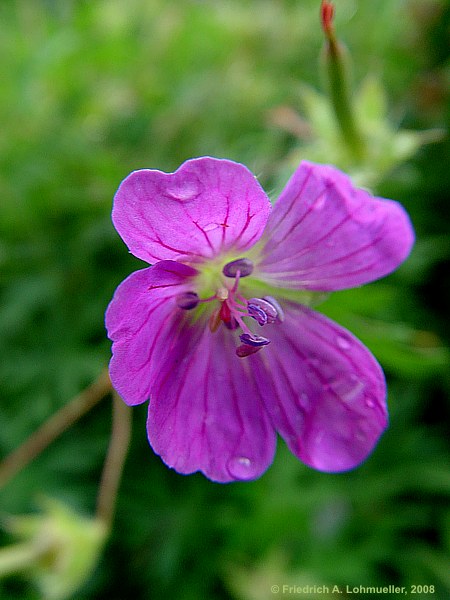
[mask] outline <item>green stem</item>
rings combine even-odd
[[[111,437],[107,455],[105,461],[97,499],[97,510],[96,514],[97,518],[110,527],[113,520],[118,491],[131,435],[131,411],[129,407],[125,405],[119,396],[113,391],[113,417]]]
[[[325,60],[329,89],[330,99],[335,115],[339,127],[344,141],[351,154],[356,161],[361,160],[364,152],[364,147],[363,140],[358,129],[353,108],[348,77],[345,53],[345,48],[336,39],[333,33],[327,39],[325,51]]]

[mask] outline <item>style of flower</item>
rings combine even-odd
[[[274,207],[252,173],[245,166],[231,161],[205,157],[187,161],[173,174],[148,169],[133,172],[122,182],[114,198],[113,223],[133,255],[153,265],[133,273],[119,285],[106,312],[106,326],[114,347],[109,371],[114,387],[129,406],[149,401],[147,428],[150,445],[166,464],[184,475],[199,471],[215,482],[256,479],[268,468],[274,457],[277,431],[292,453],[309,466],[328,473],[350,470],[367,458],[387,425],[386,390],[384,375],[373,355],[351,333],[307,306],[324,293],[359,286],[391,273],[408,255],[415,237],[406,211],[394,201],[373,197],[366,191],[354,188],[348,177],[333,167],[303,162],[291,178]]]

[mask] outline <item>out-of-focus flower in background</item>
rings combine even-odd
[[[86,580],[91,574],[103,549],[107,536],[108,528],[102,520],[83,517],[59,501],[49,498],[41,499],[42,511],[38,514],[7,517],[5,526],[18,541],[15,545],[6,546],[0,550],[0,576],[18,572],[35,583],[44,598],[51,600],[63,600],[71,596]]]

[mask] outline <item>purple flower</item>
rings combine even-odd
[[[315,294],[359,286],[391,273],[408,255],[415,237],[406,211],[397,202],[373,197],[367,192],[353,187],[349,178],[333,167],[303,162],[288,183],[273,209],[255,177],[242,164],[206,157],[187,161],[173,174],[148,169],[131,173],[121,184],[114,199],[113,222],[132,254],[153,266],[135,272],[119,285],[106,313],[106,326],[114,347],[110,368],[111,382],[127,404],[134,405],[150,400],[147,425],[149,443],[167,465],[184,474],[200,471],[215,482],[256,479],[268,468],[274,457],[277,431],[284,439],[292,453],[309,466],[328,473],[353,469],[369,455],[387,424],[386,389],[383,372],[371,353],[348,331],[306,306]]]

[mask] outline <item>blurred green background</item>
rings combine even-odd
[[[116,286],[129,272],[146,266],[129,254],[110,222],[111,199],[121,180],[132,170],[145,167],[172,171],[187,158],[208,154],[244,162],[257,175],[270,196],[276,198],[293,166],[293,156],[308,156],[310,138],[299,138],[306,115],[301,97],[305,85],[325,91],[318,62],[323,40],[319,18],[319,0],[77,0],[3,0],[0,5],[1,84],[0,89],[0,452],[4,457],[53,413],[94,380],[109,360],[110,346],[104,331],[103,314]],[[448,309],[450,300],[449,140],[439,133],[441,139],[423,146],[414,156],[386,171],[376,183],[376,193],[402,201],[412,217],[418,240],[410,260],[389,278],[361,289],[333,294],[320,308],[359,336],[382,362],[388,380],[391,423],[371,458],[356,471],[334,476],[312,471],[293,458],[280,441],[275,463],[259,481],[226,485],[211,483],[201,475],[185,477],[167,469],[148,447],[145,431],[146,405],[133,408],[133,437],[121,486],[114,529],[94,573],[74,597],[84,599],[214,599],[264,600],[289,595],[272,593],[271,585],[435,585],[435,593],[416,593],[414,598],[449,598],[450,482],[446,429],[449,413]],[[370,72],[386,90],[390,126],[412,130],[445,129],[448,116],[450,10],[445,0],[338,0],[335,28],[350,50],[356,87]],[[43,493],[64,502],[82,514],[92,515],[111,428],[111,404],[107,397],[0,491],[0,512],[13,515],[36,511],[36,498]],[[0,580],[0,599],[34,600],[42,597],[24,577]],[[4,531],[0,540],[5,546],[14,540]],[[308,598],[347,597],[309,593]]]

